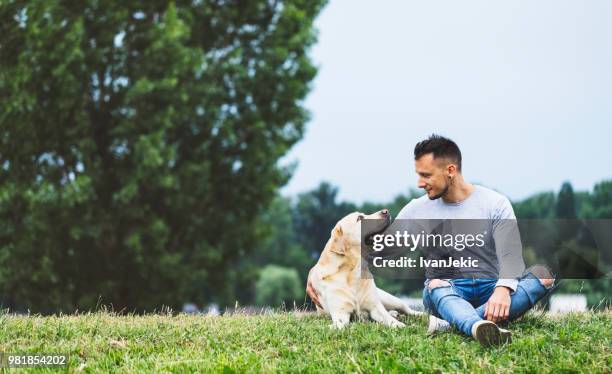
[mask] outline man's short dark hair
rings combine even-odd
[[[420,142],[415,146],[414,155],[415,160],[417,160],[422,156],[426,154],[433,153],[434,159],[444,158],[447,159],[456,165],[458,170],[461,171],[461,153],[459,148],[456,143],[449,139],[439,135],[433,134],[426,139]]]

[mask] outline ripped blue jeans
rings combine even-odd
[[[426,310],[435,316],[444,319],[470,337],[472,326],[477,322],[484,319],[485,304],[492,294],[498,279],[461,278],[447,280],[451,286],[443,286],[429,289],[427,279],[423,292],[423,302]],[[529,272],[519,280],[516,291],[511,294],[511,302],[508,320],[517,319],[530,309],[553,288],[545,288],[538,278]]]

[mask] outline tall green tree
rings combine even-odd
[[[308,116],[302,105],[316,71],[306,51],[315,41],[313,21],[325,2],[320,0],[186,1],[103,2],[87,0],[81,2],[4,0],[0,6],[0,289],[6,303],[40,312],[92,308],[99,302],[114,305],[116,309],[147,310],[163,305],[177,306],[184,301],[223,300],[227,269],[251,247],[256,237],[255,217],[272,200],[278,187],[287,182],[290,172],[277,166],[277,162],[302,135]]]
[[[575,199],[574,192],[570,182],[564,182],[562,185],[557,198],[555,210],[556,218],[561,219],[575,219],[577,214],[576,204]]]
[[[578,230],[577,222],[575,220],[577,216],[576,200],[573,189],[570,182],[564,182],[562,185],[557,197],[555,209],[556,225],[558,233],[558,241],[560,241],[557,245],[560,249],[561,242],[565,242],[573,239],[577,236]]]

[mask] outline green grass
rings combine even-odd
[[[472,340],[457,333],[444,333],[431,338],[425,336],[426,318],[403,318],[408,327],[394,330],[371,322],[353,323],[344,331],[333,331],[328,326],[331,321],[324,317],[299,313],[282,313],[260,316],[237,315],[220,317],[176,315],[119,316],[104,312],[72,316],[22,316],[0,315],[0,351],[15,353],[55,352],[71,354],[68,371],[99,372],[298,372],[458,372],[583,372],[588,373],[611,372],[612,358],[611,342],[612,312],[575,314],[553,319],[534,312],[508,326],[513,332],[513,343],[507,346],[485,349]],[[46,368],[42,369],[52,373],[58,370]]]

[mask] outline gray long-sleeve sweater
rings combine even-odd
[[[525,267],[522,255],[522,247],[515,215],[509,200],[498,192],[478,185],[474,185],[475,189],[465,200],[457,203],[445,203],[442,198],[430,200],[427,195],[414,199],[402,209],[396,219],[407,220],[452,220],[454,227],[458,226],[455,220],[473,220],[471,222],[481,221],[478,225],[471,224],[467,225],[473,227],[477,226],[483,227],[484,239],[484,246],[466,249],[465,253],[478,260],[482,267],[473,275],[482,277],[491,276],[499,279],[497,285],[516,290],[518,280]]]

